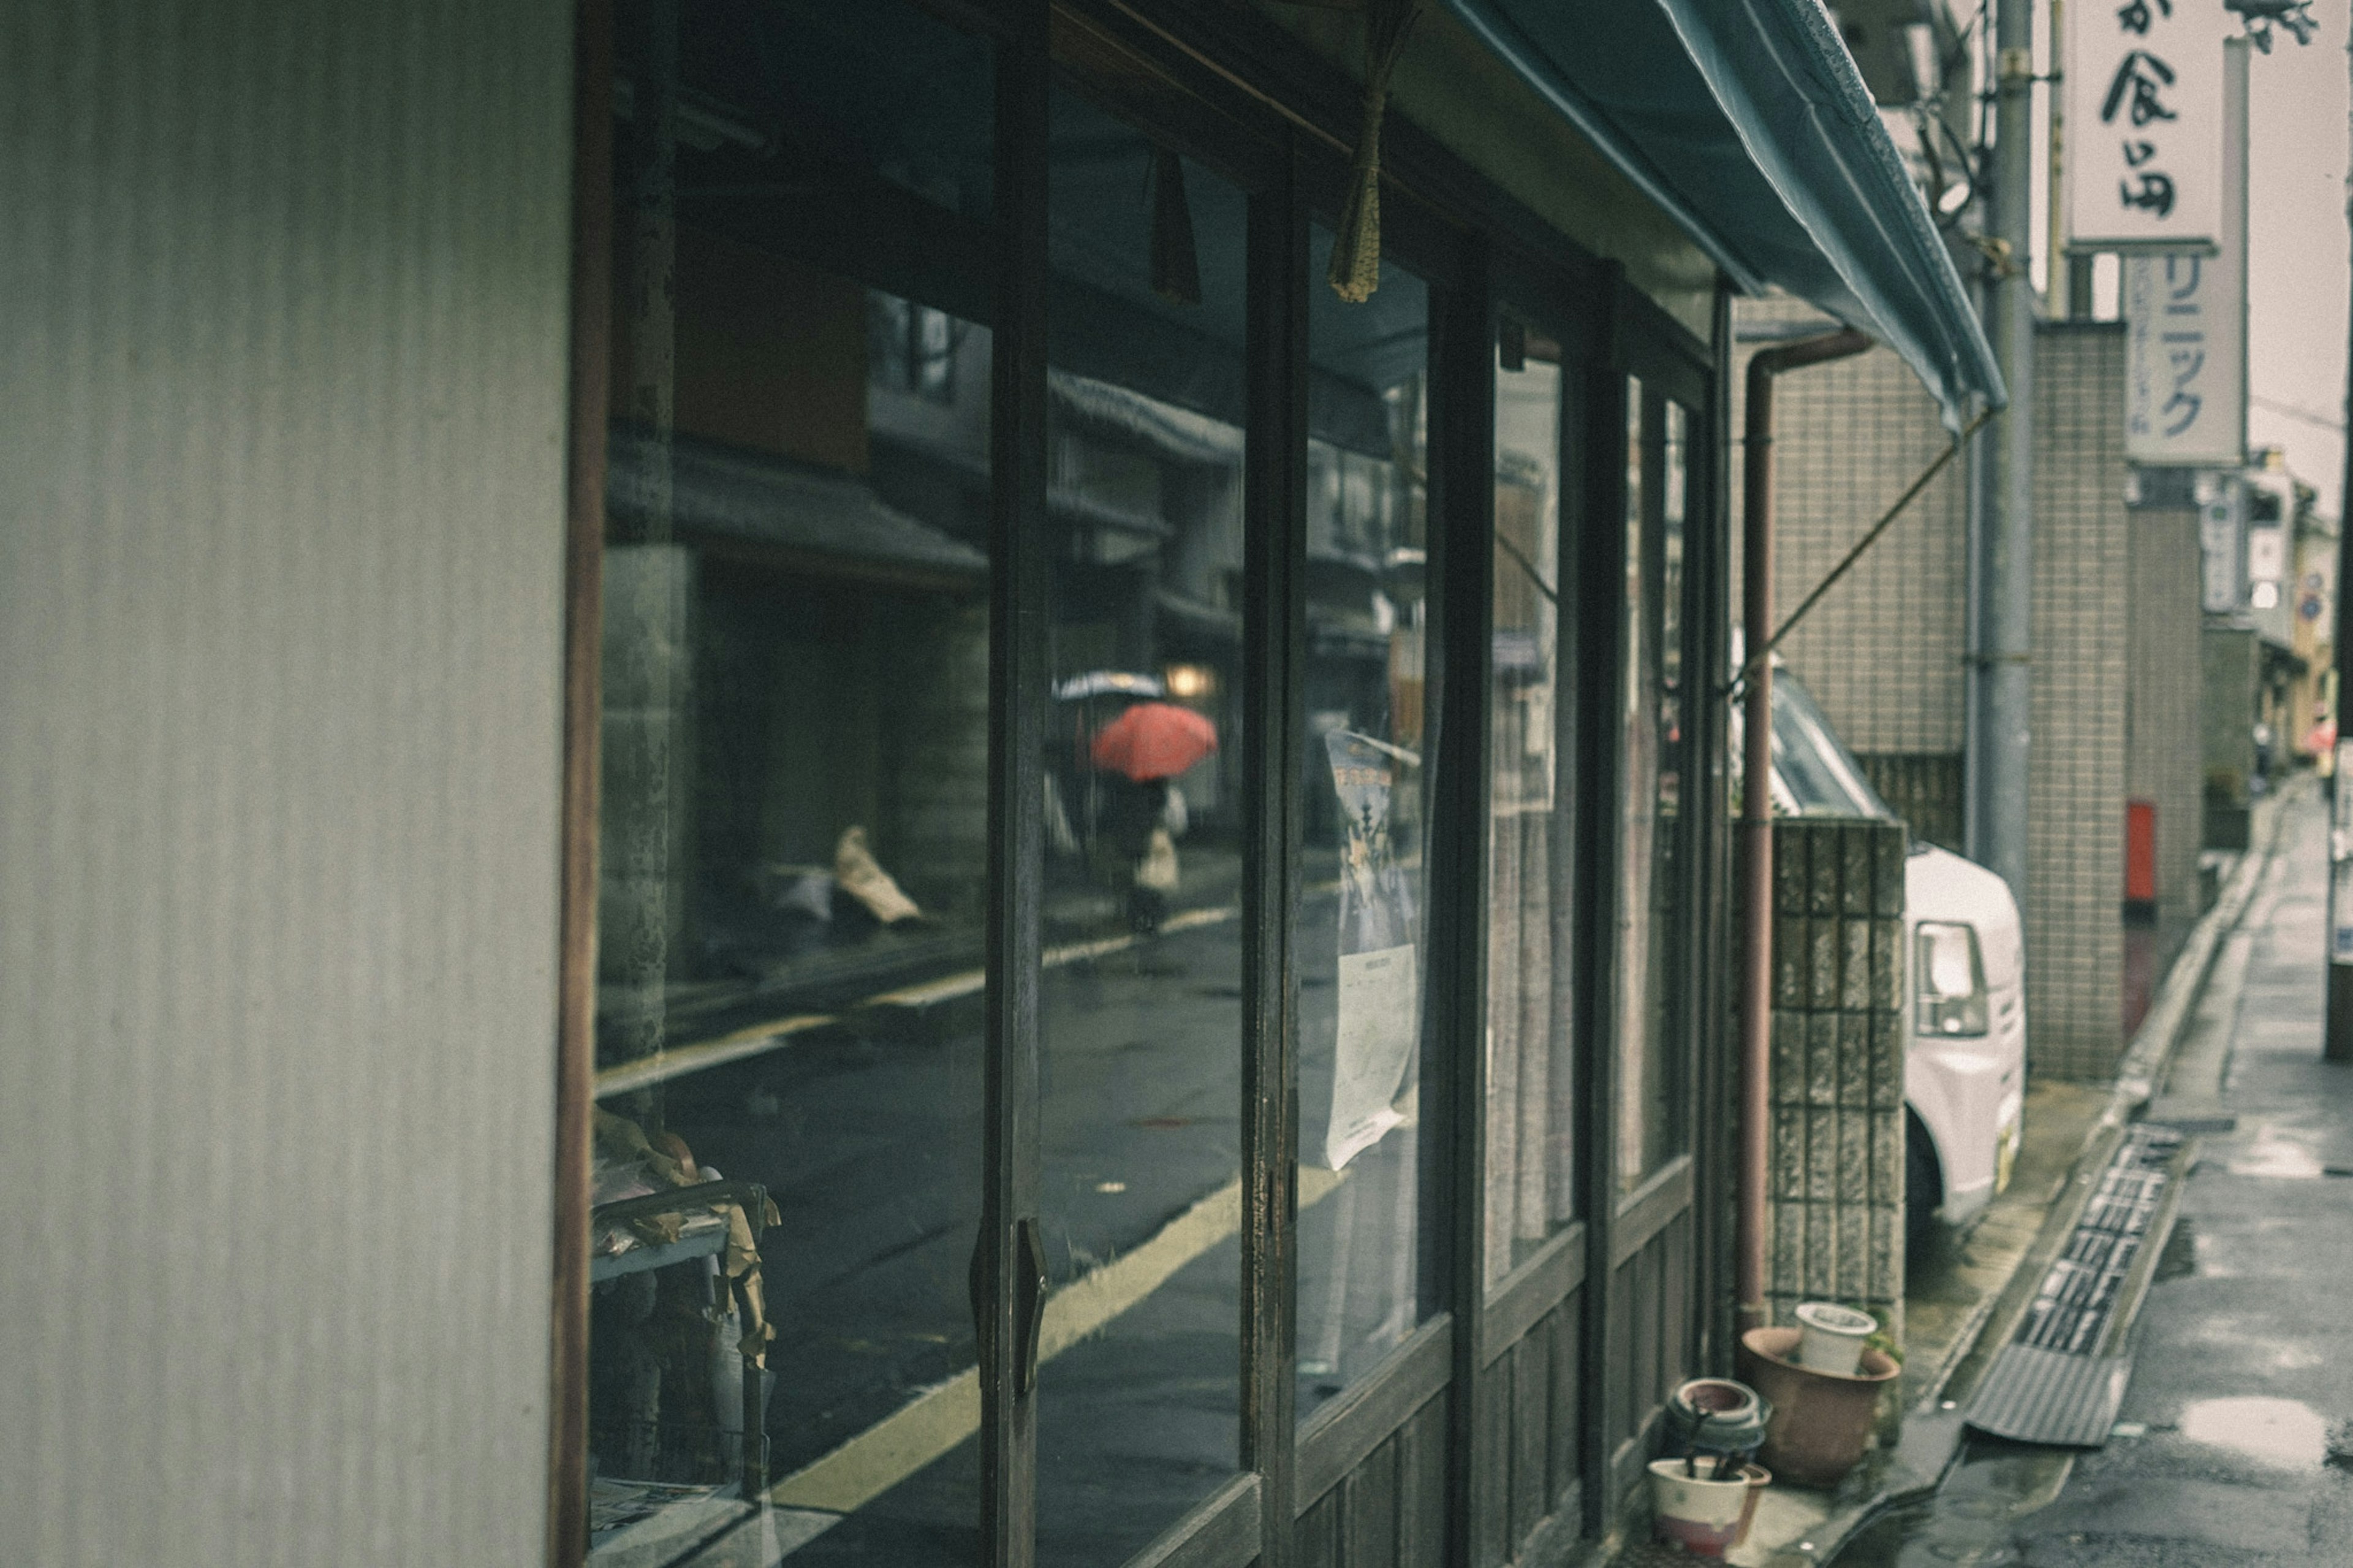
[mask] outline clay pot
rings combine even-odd
[[[1745,1543],[1750,1532],[1761,1492],[1770,1484],[1772,1478],[1770,1470],[1754,1462],[1742,1466],[1742,1473],[1749,1487],[1731,1545],[1736,1547]]]
[[[1683,1458],[1666,1458],[1649,1462],[1652,1502],[1654,1540],[1677,1545],[1694,1556],[1719,1557],[1744,1534],[1754,1511],[1757,1489],[1745,1472],[1721,1481],[1707,1479],[1707,1473],[1686,1477]]]
[[[1666,1452],[1678,1455],[1691,1448],[1715,1453],[1753,1451],[1761,1441],[1770,1411],[1749,1387],[1728,1379],[1704,1378],[1685,1381],[1672,1391],[1666,1411]]]
[[[1862,1457],[1873,1431],[1881,1393],[1900,1374],[1900,1365],[1881,1351],[1864,1350],[1858,1373],[1846,1376],[1804,1367],[1796,1360],[1802,1330],[1793,1327],[1751,1329],[1742,1335],[1736,1360],[1740,1377],[1770,1403],[1774,1410],[1757,1458],[1783,1480],[1826,1489],[1834,1487]]]

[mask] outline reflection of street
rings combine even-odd
[[[706,1161],[772,1192],[785,1218],[765,1247],[778,1334],[768,1427],[778,1501],[850,1515],[828,1548],[891,1546],[912,1563],[969,1534],[979,1402],[965,1272],[977,1224],[981,1041],[962,973],[914,986],[944,1005],[844,1009],[754,1054],[669,1080],[669,1118]],[[1045,1041],[1041,1215],[1052,1289],[1046,1314],[1040,1403],[1041,1552],[1090,1556],[1110,1540],[1060,1540],[1056,1522],[1116,1532],[1122,1521],[1164,1521],[1201,1497],[1238,1464],[1240,923],[1231,906],[1181,910],[1156,937],[1118,935],[1057,943],[1039,1001]],[[1410,1232],[1416,1169],[1410,1123],[1357,1158],[1346,1175],[1302,1171],[1301,1414],[1410,1329],[1413,1264],[1388,1238]],[[1327,881],[1303,910],[1302,1121],[1329,1094],[1333,1032],[1330,963],[1336,900]]]

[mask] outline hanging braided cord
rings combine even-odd
[[[1365,303],[1377,289],[1380,253],[1379,139],[1391,76],[1419,8],[1419,0],[1372,0],[1367,7],[1363,125],[1352,163],[1348,196],[1344,204],[1329,262],[1326,280],[1340,298],[1351,303]]]

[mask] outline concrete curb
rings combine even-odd
[[[2073,1231],[2094,1193],[2094,1182],[2129,1123],[2141,1114],[2168,1071],[2227,935],[2237,927],[2277,848],[2284,806],[2315,784],[2306,773],[2256,804],[2249,845],[2212,908],[2195,924],[2122,1060],[2108,1105],[2083,1140],[2063,1190],[2002,1290],[1991,1291],[1956,1338],[1956,1349],[1935,1381],[1905,1414],[1903,1436],[1878,1487],[1868,1496],[1836,1510],[1807,1533],[1810,1551],[1791,1556],[1816,1563],[1830,1560],[1856,1532],[1887,1509],[1931,1493],[1940,1485],[1960,1450],[1965,1427],[1958,1410],[1943,1409],[1945,1389],[1998,1319],[2007,1332],[2028,1303],[2017,1288],[2021,1278],[2039,1279]]]

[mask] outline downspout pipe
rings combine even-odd
[[[1769,1073],[1774,862],[1771,832],[1771,665],[1768,658],[1750,670],[1745,686],[1744,765],[1741,821],[1740,1154],[1736,1233],[1738,1320],[1743,1331],[1766,1323],[1766,1216],[1770,1168]],[[1743,521],[1744,635],[1753,642],[1772,635],[1774,380],[1780,374],[1856,355],[1873,345],[1867,335],[1851,329],[1762,350],[1750,358],[1746,374]]]

